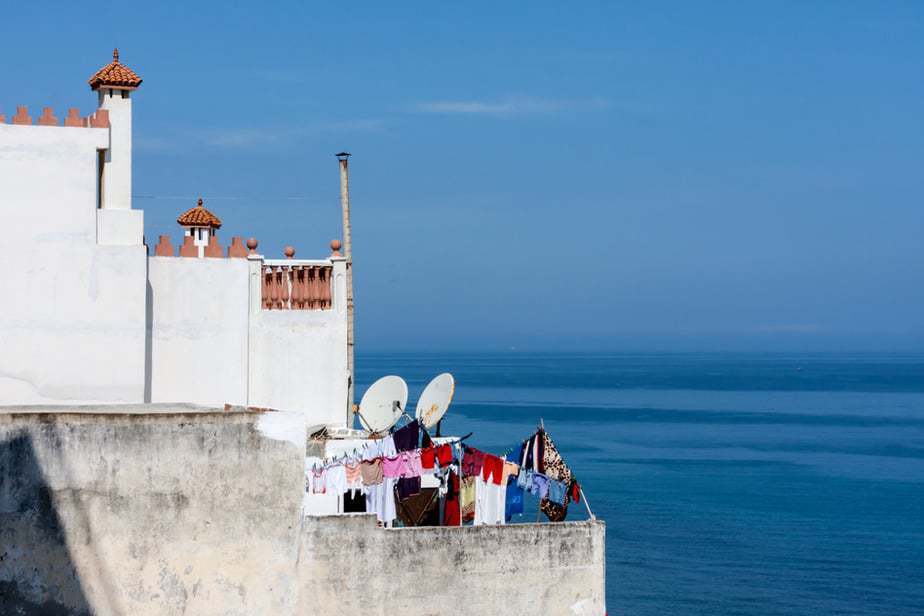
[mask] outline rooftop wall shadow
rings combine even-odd
[[[53,495],[43,473],[30,438],[25,433],[9,435],[0,442],[0,613],[24,616],[47,616],[86,615],[91,613],[67,544],[64,528],[55,508]]]

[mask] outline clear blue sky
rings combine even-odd
[[[132,2],[20,3],[5,8],[0,30],[4,61],[0,108],[9,116],[17,103],[41,106],[94,108],[85,80],[109,59],[113,45],[145,81],[135,99],[135,195],[182,198],[136,199],[145,211],[149,244],[163,231],[179,235],[173,219],[200,195],[225,222],[220,238],[255,235],[271,257],[291,242],[305,258],[325,256],[329,239],[340,236],[336,151],[351,150],[358,344],[363,348],[748,349],[924,349],[924,2],[731,2],[325,3]]]

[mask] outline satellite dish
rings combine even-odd
[[[442,373],[430,381],[420,396],[416,408],[415,417],[428,429],[437,424],[449,408],[454,392],[454,377],[449,373]]]
[[[406,382],[400,377],[391,375],[380,378],[367,389],[361,400],[358,412],[361,424],[370,432],[379,433],[385,432],[395,424],[401,416],[406,405],[408,394],[408,388]]]

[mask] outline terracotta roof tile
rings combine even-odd
[[[206,227],[220,228],[222,223],[218,217],[203,207],[203,201],[200,197],[198,201],[197,206],[188,210],[176,219],[179,225],[185,226]]]
[[[133,71],[125,65],[119,62],[119,56],[118,51],[116,48],[113,53],[113,61],[100,69],[92,76],[88,82],[92,89],[96,90],[100,87],[137,88],[142,83],[142,79]]]

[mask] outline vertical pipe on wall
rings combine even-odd
[[[354,404],[354,304],[352,277],[352,256],[348,166],[349,153],[342,152],[337,154],[340,172],[340,190],[343,227],[343,242],[344,256],[346,260],[346,292],[347,314],[347,362],[348,380],[347,421],[348,428],[352,425],[352,412]]]

